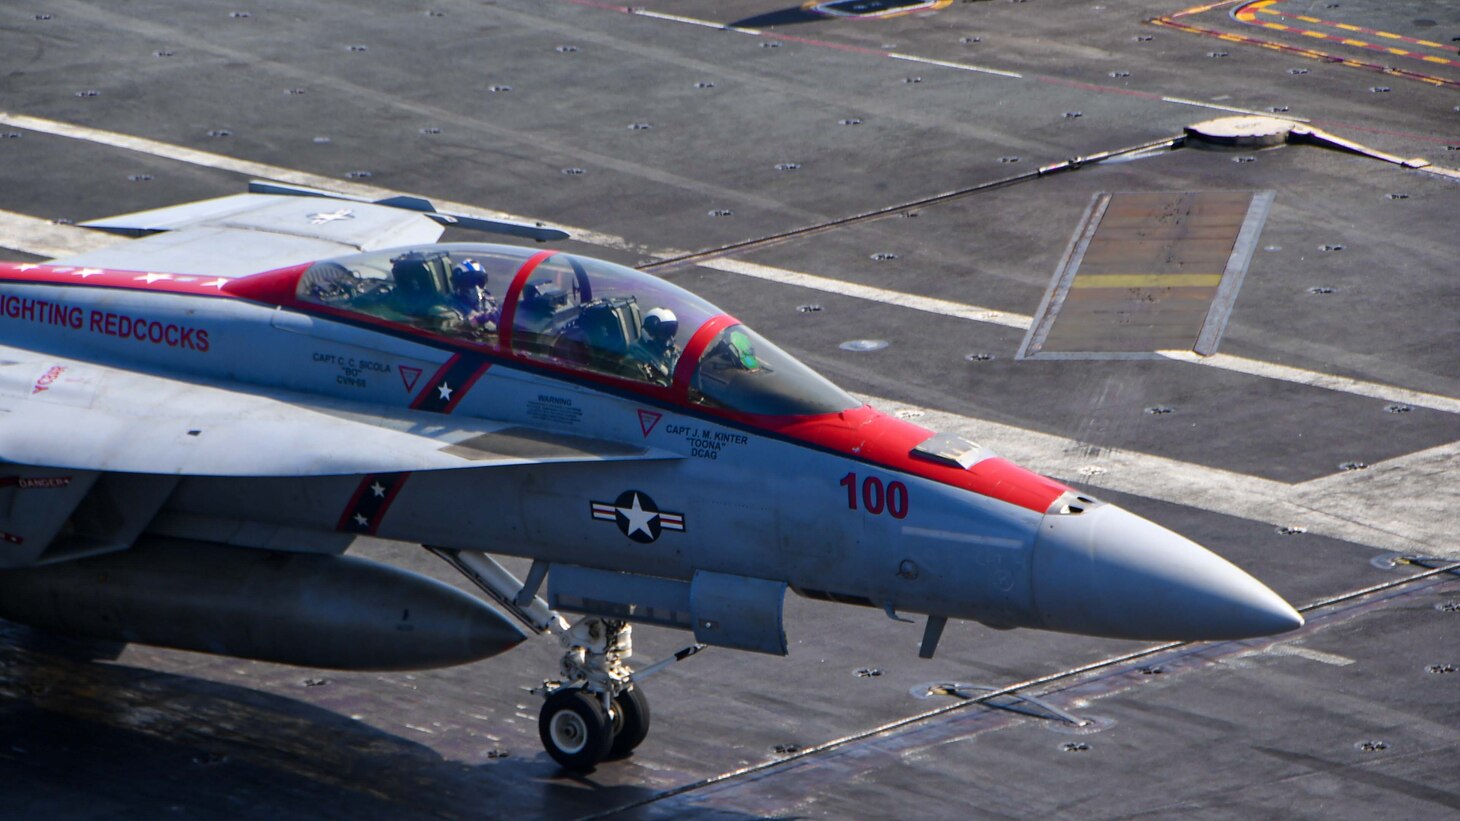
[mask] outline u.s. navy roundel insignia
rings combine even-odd
[[[341,208],[331,212],[318,212],[306,214],[306,218],[310,220],[311,224],[316,226],[344,220],[351,220],[356,217],[352,209],[345,208]]]
[[[622,533],[636,542],[649,543],[656,541],[664,530],[683,532],[685,528],[684,514],[660,510],[653,500],[648,495],[636,490],[629,490],[619,495],[613,503],[591,501],[592,519],[615,522]]]

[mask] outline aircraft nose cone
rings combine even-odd
[[[1303,617],[1273,591],[1237,567],[1188,539],[1116,506],[1104,503],[1077,514],[1047,514],[1042,521],[1033,556],[1033,585],[1036,610],[1048,630],[1142,640],[1220,640],[1246,638],[1290,631],[1303,626]]]

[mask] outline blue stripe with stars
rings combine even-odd
[[[409,472],[370,474],[363,477],[337,524],[337,531],[374,535],[389,507],[409,476]],[[487,370],[490,365],[484,358],[456,353],[440,367],[412,402],[411,408],[446,414],[451,413],[474,384]]]
[[[370,474],[363,478],[336,526],[339,531],[371,535],[375,534],[381,519],[410,474],[409,472]]]
[[[486,371],[490,364],[484,358],[457,353],[449,358],[426,384],[411,404],[410,408],[440,413],[450,413],[473,385]]]

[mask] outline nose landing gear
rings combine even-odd
[[[631,628],[626,621],[589,615],[572,626],[535,594],[548,572],[547,562],[535,561],[525,584],[489,555],[478,551],[425,546],[430,551],[456,568],[504,609],[538,634],[556,633],[565,650],[561,663],[560,680],[545,682],[536,692],[546,695],[539,717],[539,735],[547,753],[566,769],[583,772],[590,771],[604,759],[626,757],[647,738],[650,724],[650,704],[637,683],[667,666],[698,653],[706,645],[694,644],[636,673],[625,662],[632,655]]]
[[[561,681],[546,682],[547,696],[539,715],[540,737],[548,754],[568,770],[589,771],[605,758],[626,756],[646,738],[649,727],[648,700],[632,681],[633,672],[624,661],[632,656],[631,627],[624,621],[588,616],[558,635],[566,650],[561,663]]]
[[[590,771],[603,760],[629,756],[648,736],[651,718],[648,700],[637,682],[660,669],[697,653],[704,645],[692,645],[636,674],[624,661],[632,655],[631,626],[625,621],[588,616],[558,635],[565,648],[561,666],[562,680],[545,682],[546,699],[539,715],[539,735],[548,754],[567,770]]]

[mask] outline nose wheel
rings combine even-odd
[[[561,688],[549,695],[542,706],[539,717],[540,738],[547,753],[565,769],[582,772],[590,771],[603,760],[625,757],[646,739],[649,728],[649,706],[642,690],[635,688],[623,692],[613,698],[611,712],[605,712],[600,697],[578,687]]]
[[[613,737],[609,752],[609,758],[620,758],[628,755],[645,740],[649,731],[650,723],[650,712],[647,698],[639,687],[633,685],[630,689],[620,692],[613,700],[613,714],[611,718]]]
[[[540,712],[539,724],[540,736],[545,749],[564,768],[577,771],[589,771],[609,755],[614,741],[613,722],[597,697],[580,688],[564,688],[549,694]]]

